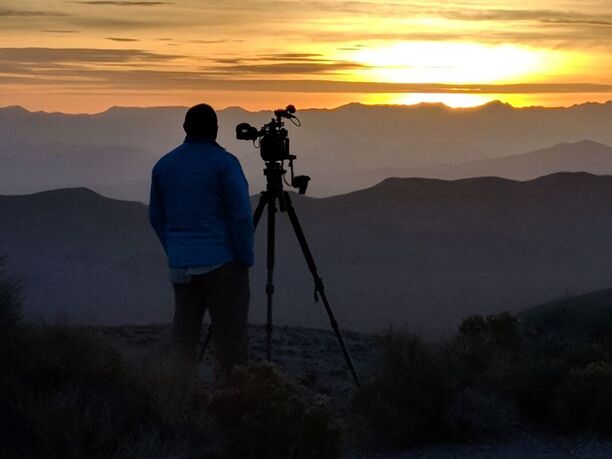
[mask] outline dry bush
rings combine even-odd
[[[201,389],[192,384],[191,389],[169,369],[136,368],[126,363],[115,350],[87,331],[65,327],[26,327],[14,342],[8,360],[4,361],[0,380],[1,404],[9,409],[20,427],[3,430],[5,454],[11,457],[88,458],[127,457],[151,457],[149,451],[156,450],[155,457],[201,457],[210,452],[215,445],[216,434],[213,421],[205,410],[205,398],[201,396]]]
[[[208,409],[218,422],[225,439],[224,450],[228,458],[275,458],[296,459],[319,458],[323,459],[340,457],[341,449],[341,431],[323,400],[318,401],[300,390],[279,373],[274,366],[264,364],[246,368],[239,368],[229,377],[226,387],[214,394]]]
[[[450,416],[455,390],[451,375],[439,353],[414,337],[399,333],[390,333],[380,338],[381,352],[380,366],[376,372],[376,377],[360,389],[353,400],[353,408],[357,414],[363,416],[372,430],[375,441],[389,447],[409,447],[421,443],[444,441],[453,438],[454,429]]]
[[[0,333],[5,332],[17,325],[21,318],[21,305],[20,286],[18,282],[7,275],[4,269],[4,257],[0,256]]]
[[[57,458],[67,459],[94,458],[181,458],[225,457],[238,458],[339,458],[341,433],[324,403],[315,403],[271,367],[256,367],[237,371],[224,388],[213,392],[194,378],[194,373],[178,367],[169,355],[164,359],[138,363],[128,361],[91,329],[62,326],[37,326],[19,323],[19,305],[16,287],[0,275],[0,413],[0,457]]]
[[[571,432],[585,428],[603,433],[612,434],[612,364],[608,362],[594,362],[583,368],[574,368],[566,379],[555,392],[552,404],[552,411],[558,425],[564,429]]]

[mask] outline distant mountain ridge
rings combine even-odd
[[[549,147],[561,143],[572,143],[587,139],[612,146],[612,103],[579,105],[567,108],[516,108],[494,102],[480,107],[452,109],[440,104],[421,104],[414,106],[371,106],[351,104],[333,109],[297,110],[302,123],[301,129],[288,124],[293,154],[299,156],[296,164],[300,172],[312,176],[310,195],[325,196],[349,192],[371,186],[389,176],[414,175],[421,171],[434,170],[429,176],[437,176],[434,169],[442,165],[449,167],[475,160],[488,160]],[[85,186],[112,197],[147,202],[150,169],[156,160],[183,140],[182,122],[186,108],[176,107],[129,108],[115,107],[95,115],[72,115],[39,112],[31,113],[19,107],[0,109],[0,194],[26,193],[55,188]],[[268,111],[250,112],[233,107],[219,111],[220,135],[219,142],[240,158],[253,191],[264,188],[261,157],[251,143],[235,140],[235,126],[242,121],[258,127],[270,120],[272,113]],[[455,178],[446,171],[444,177]]]
[[[322,199],[295,196],[294,201],[338,319],[344,328],[365,331],[381,330],[392,324],[433,338],[449,332],[467,315],[512,311],[566,295],[598,290],[612,285],[612,236],[612,177],[577,173],[560,173],[525,182],[490,177],[448,181],[428,179],[388,179],[367,189]],[[146,207],[138,203],[112,200],[83,189],[49,191],[29,196],[0,196],[0,252],[8,255],[9,268],[24,280],[28,312],[38,317],[106,324],[168,322],[172,315],[172,298],[161,248],[147,222]],[[282,324],[329,327],[321,304],[313,304],[313,284],[285,215],[278,215],[277,267],[275,273],[275,322]],[[264,226],[257,231],[256,265],[252,272],[252,321],[260,323],[265,320]]]
[[[583,140],[575,143],[561,143],[548,148],[521,154],[506,156],[498,158],[476,160],[464,163],[438,166],[410,171],[404,171],[404,175],[449,179],[455,179],[471,177],[493,176],[519,180],[528,180],[559,172],[586,172],[595,174],[612,175],[612,147],[601,143],[588,140]]]

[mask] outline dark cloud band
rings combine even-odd
[[[148,52],[140,50],[131,50],[76,48],[0,48],[0,66],[5,62],[32,64],[55,64],[72,62],[80,64],[95,63],[115,63],[138,62],[155,62],[170,61],[179,58],[179,56]]]
[[[50,11],[28,10],[23,10],[7,8],[0,8],[0,17],[25,17],[23,18],[32,17],[65,17],[69,14]]]
[[[107,40],[118,42],[137,42],[140,40],[132,38],[116,37],[106,37]]]
[[[83,1],[75,1],[69,2],[75,4],[91,5],[108,6],[134,6],[147,7],[154,6],[169,5],[174,4],[174,2],[156,1],[122,1],[100,0],[93,0],[89,1],[85,0]]]

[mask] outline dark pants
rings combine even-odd
[[[222,373],[235,365],[246,364],[248,360],[248,328],[247,324],[250,292],[248,269],[236,262],[231,262],[208,273],[194,276],[185,284],[173,284],[175,299],[175,313],[173,323],[173,342],[176,349],[186,362],[195,363],[204,314],[208,309],[211,319],[214,351],[218,366],[218,370]]]

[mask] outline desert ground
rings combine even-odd
[[[567,437],[545,432],[538,432],[525,425],[516,425],[514,429],[503,436],[475,443],[456,443],[421,447],[408,451],[372,452],[372,445],[363,445],[360,439],[360,420],[353,417],[349,409],[351,397],[355,387],[333,331],[298,327],[276,327],[273,336],[273,363],[306,391],[320,395],[328,402],[344,427],[346,436],[344,457],[348,459],[457,459],[461,458],[480,459],[561,459],[565,458],[606,459],[612,457],[612,439],[590,435]],[[149,359],[162,358],[170,337],[170,325],[131,326],[95,327],[96,331],[129,359]],[[378,350],[376,336],[352,332],[343,332],[344,337],[361,379],[366,381],[375,369]],[[266,334],[264,325],[252,325],[250,329],[251,362],[261,362],[266,360]],[[210,349],[205,355],[199,369],[200,378],[207,383],[213,382],[213,356]]]

